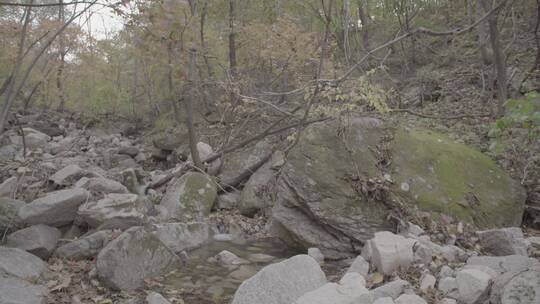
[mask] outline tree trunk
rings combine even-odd
[[[65,66],[65,54],[66,56],[65,47],[65,43],[64,39],[63,34],[59,34],[59,65],[57,70],[56,79],[56,86],[58,91],[58,95],[60,102],[58,106],[58,111],[64,111],[65,105],[65,99],[63,85],[62,81],[62,77]],[[59,4],[58,19],[62,26],[65,22],[63,0],[59,0]]]
[[[169,41],[167,48],[167,56],[168,54],[167,63],[168,63],[167,70],[167,80],[169,97],[173,110],[174,114],[174,118],[177,124],[180,124],[181,122],[180,110],[178,106],[178,101],[174,93],[173,74],[173,64],[172,60],[173,58],[173,42]]]
[[[189,52],[188,79],[185,90],[186,96],[184,102],[186,114],[186,126],[188,130],[190,151],[194,165],[199,169],[204,170],[197,147],[198,140],[193,120],[193,108],[192,104],[195,96],[194,88],[195,84],[194,78],[195,70],[195,61],[196,51],[192,49]]]
[[[488,54],[486,46],[488,38],[488,28],[487,23],[483,22],[477,27],[479,49],[482,61],[484,65],[489,65],[491,62],[489,54]],[[477,0],[476,11],[477,19],[479,19],[487,12],[484,8],[484,0]]]
[[[493,14],[488,18],[488,22],[490,41],[492,49],[494,56],[494,61],[497,77],[497,107],[496,116],[501,118],[504,114],[504,104],[507,98],[507,84],[506,65],[504,56],[500,41],[499,34],[499,30],[497,24],[498,11],[497,13]],[[481,0],[485,11],[487,12],[491,10],[491,5],[485,0]]]
[[[235,21],[235,0],[229,0],[229,64],[231,76],[235,79],[237,72],[237,61],[236,54],[235,29],[234,25]]]
[[[18,75],[21,68],[24,55],[24,47],[26,39],[28,26],[30,22],[31,7],[27,7],[25,11],[24,22],[22,27],[15,65],[11,74],[9,80],[7,80],[7,86],[5,90],[5,96],[4,103],[2,106],[2,110],[0,114],[0,134],[2,134],[6,123],[9,110],[14,102],[16,96],[18,92],[15,88],[17,81]],[[33,5],[33,0],[29,2]]]
[[[368,0],[362,0],[358,2],[358,16],[361,22],[362,26],[361,30],[362,34],[362,40],[363,48],[366,50],[370,49],[369,48],[369,20],[370,20],[367,14]]]

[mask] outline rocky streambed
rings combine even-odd
[[[59,119],[53,126],[32,125],[32,118],[19,118],[28,125],[8,131],[0,140],[0,182],[0,303],[236,303],[288,304],[295,303],[445,303],[540,303],[540,271],[538,260],[540,244],[536,231],[519,229],[525,205],[524,190],[488,157],[441,134],[417,128],[401,128],[374,118],[352,117],[346,120],[332,120],[311,125],[285,157],[279,138],[268,138],[208,162],[204,170],[192,170],[185,148],[186,140],[181,133],[145,141],[118,134],[80,128],[73,122]],[[211,145],[201,141],[197,147],[203,159],[215,153]]]

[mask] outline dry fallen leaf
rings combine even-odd
[[[71,276],[67,275],[66,275],[59,284],[55,284],[55,286],[51,288],[50,289],[51,292],[60,291],[65,289],[68,288],[71,282]]]

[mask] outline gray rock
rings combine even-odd
[[[49,193],[45,196],[37,199],[30,203],[20,208],[18,214],[21,220],[26,223],[31,225],[38,224],[43,224],[58,227],[71,223],[76,217],[79,206],[87,200],[90,195],[86,190],[76,188],[74,189],[62,190]]]
[[[177,179],[172,181],[167,188],[166,192],[161,201],[160,206],[160,214],[163,219],[175,219],[183,221],[188,221],[197,220],[209,214],[217,197],[217,187],[215,182],[206,175],[194,172],[190,172]]]
[[[459,297],[458,288],[457,282],[455,278],[451,277],[446,277],[441,279],[438,283],[438,289],[444,296],[448,296],[456,298]]]
[[[174,252],[188,251],[199,247],[209,240],[209,229],[208,224],[201,222],[195,222],[193,223],[172,223],[158,224],[153,227],[155,229],[152,233],[164,244]]]
[[[49,179],[51,181],[57,185],[62,186],[69,186],[73,184],[81,178],[87,175],[88,173],[77,165],[72,164],[63,168],[51,176]]]
[[[453,277],[454,275],[454,270],[448,266],[447,265],[443,265],[439,273],[439,279],[445,278],[448,277]]]
[[[237,266],[235,265],[249,264],[249,261],[248,261],[237,256],[233,253],[229,251],[225,250],[223,250],[215,256],[215,258],[220,265],[225,266],[233,266],[231,265]]]
[[[99,252],[113,237],[113,230],[103,230],[94,233],[82,238],[73,241],[58,247],[54,253],[55,256],[71,260],[76,260],[89,259],[95,257]]]
[[[96,264],[98,276],[105,286],[117,290],[126,290],[130,291],[142,286],[145,278],[148,278],[161,275],[175,266],[179,265],[180,259],[165,246],[161,241],[141,227],[133,227],[123,233],[118,237],[109,243],[98,255]]]
[[[133,158],[136,157],[139,152],[139,150],[137,147],[131,146],[123,146],[125,147],[121,147],[118,151],[118,154],[123,155],[127,155]]]
[[[309,292],[300,297],[300,298],[293,303],[297,304],[371,304],[373,301],[373,295],[365,287],[365,281],[361,275],[357,273],[347,273],[339,283],[328,283],[317,289]]]
[[[307,255],[299,255],[281,262],[270,265],[265,267],[255,275],[242,283],[236,292],[233,299],[232,304],[251,304],[255,303],[262,304],[275,304],[292,303],[301,296],[311,291],[321,287],[327,283],[325,275],[320,268],[317,262]]]
[[[540,237],[531,237],[527,238],[527,242],[531,245],[529,246],[536,249],[540,249]]]
[[[372,303],[375,304],[395,304],[394,300],[390,297],[383,297],[385,298],[380,298],[376,300],[374,300],[376,301]]]
[[[433,275],[429,274],[423,274],[420,280],[420,290],[425,293],[426,292],[431,289],[434,289],[437,281],[435,277]]]
[[[480,243],[484,251],[489,254],[497,256],[503,256],[516,254],[521,255],[528,256],[527,252],[528,244],[520,228],[516,227],[511,228],[491,229],[492,230],[478,231],[477,233],[479,237]]]
[[[519,255],[511,255],[509,256],[496,257],[488,256],[480,256],[472,257],[467,260],[467,265],[481,265],[486,266],[501,274],[508,272],[518,272],[529,269],[534,264],[539,262],[534,259]]]
[[[105,194],[112,193],[129,193],[128,189],[125,186],[118,182],[113,180],[101,177],[90,178],[82,177],[75,185],[75,187],[81,188],[85,189],[94,193],[101,193]]]
[[[25,251],[17,248],[0,247],[0,275],[3,273],[23,279],[28,280],[35,280],[39,278],[47,266],[40,258]]]
[[[368,262],[361,256],[358,256],[353,262],[347,271],[347,273],[351,272],[355,272],[360,274],[366,279],[368,275],[370,266]]]
[[[23,128],[23,131],[25,135],[25,143],[28,149],[32,149],[33,150],[42,147],[47,144],[47,142],[51,139],[48,135],[31,128]]]
[[[384,232],[379,232],[375,233],[375,237],[369,241],[373,255],[372,256],[371,261],[381,273],[389,275],[398,270],[405,270],[413,263],[413,247],[416,241],[411,239],[407,239],[401,236],[386,231]]]
[[[217,201],[217,208],[223,210],[230,210],[235,208],[239,199],[240,195],[238,192],[227,192],[227,193],[219,195]]]
[[[241,214],[250,217],[254,216],[258,212],[269,206],[268,202],[271,202],[271,193],[270,184],[275,175],[275,171],[271,170],[271,163],[267,162],[253,173],[245,184],[240,196],[238,203],[238,208]]]
[[[142,188],[139,182],[138,176],[135,169],[131,168],[127,168],[129,169],[126,169],[121,172],[123,183],[131,193],[139,194],[143,194],[141,192],[141,188]]]
[[[0,231],[12,231],[16,229],[21,227],[21,221],[18,215],[19,209],[26,205],[26,203],[22,201],[17,200],[8,198],[0,198]]]
[[[384,298],[385,297],[389,297],[393,299],[395,299],[404,292],[404,290],[411,287],[411,286],[408,281],[403,280],[399,279],[394,281],[393,281],[376,288],[372,291],[374,295],[374,299]]]
[[[254,263],[268,263],[276,259],[276,257],[269,255],[261,253],[253,253],[255,254],[250,254],[248,257],[249,260]]]
[[[211,146],[203,142],[198,142],[197,145],[197,151],[198,149],[200,159],[203,160],[207,158],[213,154],[213,150]],[[209,175],[215,176],[218,174],[221,167],[221,159],[218,158],[210,163],[211,164],[207,164],[207,171]],[[192,161],[191,160],[191,156],[190,154],[188,160]]]
[[[4,276],[0,275],[0,303],[5,304],[47,304],[48,289],[44,286],[32,284],[25,280],[14,277]]]
[[[483,300],[487,299],[489,293],[489,289],[492,281],[492,277],[488,274],[479,270],[475,269],[463,269],[457,273],[456,277],[457,287],[458,285],[459,299],[460,301],[466,304],[471,304],[482,303]]]
[[[440,303],[438,304],[457,304],[457,301],[455,299],[449,298],[444,298],[438,302]]]
[[[9,160],[13,159],[17,156],[18,150],[16,145],[10,144],[8,145],[4,145],[0,146],[0,160]]]
[[[312,247],[314,248],[308,248],[308,255],[317,261],[320,265],[324,264],[325,257],[324,256],[321,251],[317,248]]]
[[[515,274],[512,278],[501,290],[495,290],[498,302],[492,302],[499,304],[535,304],[540,303],[540,269],[535,269]]]
[[[0,197],[12,197],[16,189],[17,183],[17,178],[16,176],[12,176],[0,184]]]
[[[398,304],[427,304],[427,302],[422,298],[417,295],[414,295],[404,294],[400,296],[395,300],[395,303]]]
[[[141,197],[135,194],[123,194],[111,193],[106,195],[103,199],[96,201],[90,201],[80,206],[78,210],[78,214],[90,227],[97,227],[108,221],[112,220],[129,223],[131,226],[138,223],[142,224],[148,212],[148,206]]]
[[[25,250],[45,260],[52,254],[61,235],[61,232],[56,228],[44,225],[36,225],[15,232],[9,235],[7,238],[6,246],[13,247]]]
[[[155,292],[150,292],[146,298],[147,303],[150,304],[169,304],[171,303],[160,294]]]
[[[222,169],[219,178],[223,181],[229,180],[237,176],[248,168],[257,163],[266,157],[271,153],[272,147],[267,141],[260,141],[254,146],[246,148],[242,150],[227,154],[224,156]]]

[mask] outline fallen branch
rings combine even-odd
[[[399,112],[406,113],[416,116],[433,119],[448,120],[454,120],[466,118],[475,118],[490,117],[493,115],[489,114],[466,114],[451,116],[437,116],[429,114],[418,113],[408,109],[391,109],[390,112],[399,113]]]

